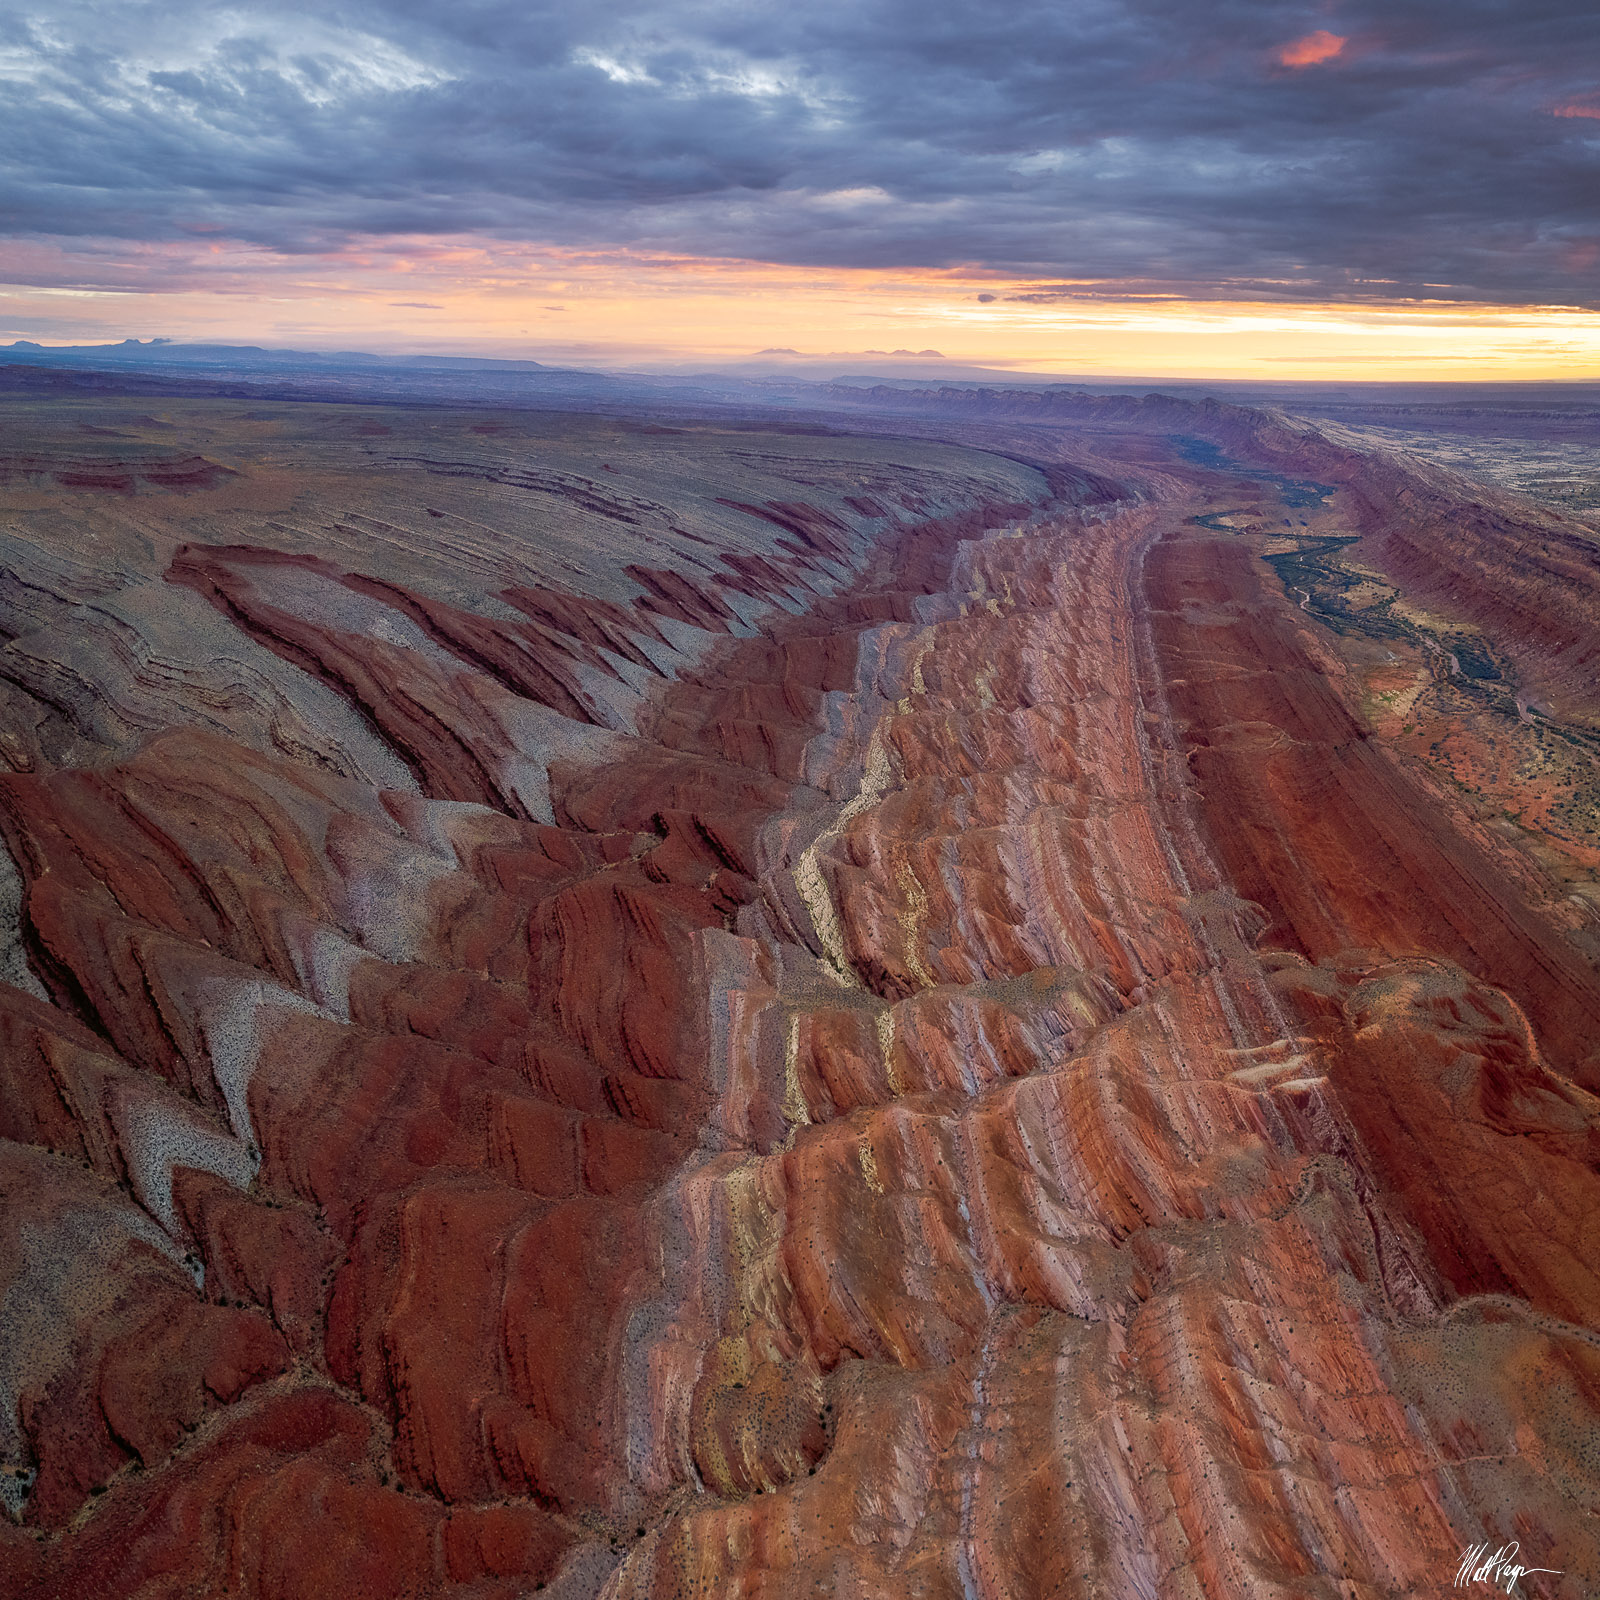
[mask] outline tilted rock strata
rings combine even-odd
[[[641,572],[633,601],[514,581],[493,617],[331,558],[237,544],[175,549],[170,576],[278,659],[312,673],[404,761],[412,784],[386,788],[193,727],[94,770],[30,771],[0,784],[36,984],[1,1007],[0,1180],[22,1198],[1,1268],[13,1361],[17,1528],[3,1546],[13,1594],[151,1593],[574,1594],[1443,1594],[1466,1543],[1515,1540],[1575,1595],[1600,1566],[1595,1532],[1597,1103],[1577,1081],[1598,985],[1512,876],[1350,721],[1281,589],[1184,520],[1203,505],[1169,461],[1116,500],[1105,472],[1057,473],[1054,509],[994,505],[865,545],[720,558],[715,581]],[[784,536],[844,537],[780,505]],[[1358,841],[1379,838],[1390,879],[1368,881]]]
[[[954,420],[968,439],[983,440],[1007,433],[1043,439],[1055,434],[1144,457],[1150,441],[1201,443],[1224,456],[1217,464],[1263,468],[1342,487],[1349,496],[1361,555],[1401,583],[1411,595],[1487,632],[1516,662],[1528,686],[1560,714],[1600,726],[1600,572],[1593,530],[1582,521],[1412,455],[1383,449],[1339,426],[1209,399],[1194,402],[1154,393],[1143,397],[971,389],[915,390],[833,389],[831,405],[941,420],[931,431],[950,432]]]
[[[826,838],[820,877],[805,943],[843,979],[822,1005],[755,990],[786,1018],[785,1092],[799,1123],[792,1146],[721,1178],[739,1245],[743,1303],[718,1331],[758,1350],[784,1336],[812,1353],[839,1407],[833,1448],[814,1476],[665,1528],[625,1566],[616,1594],[720,1592],[753,1566],[786,1593],[832,1580],[850,1591],[1273,1593],[1292,1583],[1331,1593],[1347,1573],[1363,1592],[1443,1592],[1472,1526],[1574,1571],[1593,1571],[1593,1476],[1574,1494],[1575,1443],[1592,1424],[1593,1332],[1594,1100],[1547,1066],[1517,1005],[1441,960],[1390,960],[1379,950],[1325,967],[1290,949],[1264,963],[1253,949],[1266,917],[1227,888],[1174,793],[1181,746],[1162,752],[1160,694],[1126,599],[1128,560],[1151,535],[1136,514],[1059,539],[986,540],[955,573],[951,613],[907,636],[875,735],[890,754],[871,801]],[[943,1063],[900,1018],[933,1002],[1009,980],[1048,1002],[1050,1030],[1015,1050],[1025,1009],[1014,989],[1001,1026],[941,1029],[965,1048]],[[745,1075],[778,1084],[779,1051],[746,1023]],[[1511,1446],[1508,1419],[1537,1408],[1550,1443]],[[1509,1363],[1464,1379],[1461,1344],[1475,1338]],[[1517,1368],[1549,1372],[1558,1401],[1535,1404]],[[844,995],[872,1024],[841,1027]],[[1440,1099],[1431,1078],[1448,1065],[1455,1080]],[[1529,1464],[1543,1454],[1553,1467],[1542,1488]],[[830,1087],[849,1064],[847,1102]]]

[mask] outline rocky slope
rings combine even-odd
[[[122,435],[85,485],[45,420],[8,486],[5,835],[16,874],[9,985],[0,987],[0,1489],[0,1594],[510,1595],[1363,1596],[1445,1593],[1467,1545],[1519,1542],[1523,1592],[1578,1597],[1600,1577],[1600,983],[1585,900],[1434,778],[1365,708],[1373,641],[1302,604],[1273,557],[1341,536],[1398,586],[1547,673],[1536,692],[1584,714],[1582,614],[1533,603],[1545,567],[1447,481],[1239,408],[1105,406],[892,425],[954,443],[340,410],[137,418],[102,401],[68,420]],[[1592,547],[1558,555],[1594,583]]]

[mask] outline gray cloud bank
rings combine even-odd
[[[627,0],[602,6],[520,0],[405,0],[325,6],[37,0],[0,15],[0,227],[8,234],[156,240],[224,235],[293,254],[384,235],[478,232],[560,246],[641,248],[822,267],[931,268],[972,265],[1037,280],[1039,296],[1073,293],[1060,280],[1130,282],[1154,291],[1242,298],[1429,298],[1600,305],[1600,14],[1592,2],[1168,0]],[[1320,29],[1346,41],[1335,57],[1297,68],[1282,64],[1283,47]]]

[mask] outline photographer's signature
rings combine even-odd
[[[1479,1582],[1501,1587],[1508,1596],[1515,1593],[1515,1585],[1522,1576],[1533,1573],[1561,1574],[1562,1569],[1547,1569],[1523,1566],[1516,1561],[1520,1548],[1519,1542],[1513,1541],[1491,1553],[1487,1542],[1471,1546],[1463,1553],[1453,1587],[1461,1588]]]

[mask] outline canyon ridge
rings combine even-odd
[[[1587,502],[1528,498],[1369,425],[1192,397],[831,385],[771,405],[669,394],[517,405],[85,378],[12,370],[0,396],[0,1596],[123,1597],[968,1600],[1371,1600],[1455,1593],[1465,1551],[1516,1546],[1517,1594],[1577,1600],[1600,1585],[1600,535]]]

